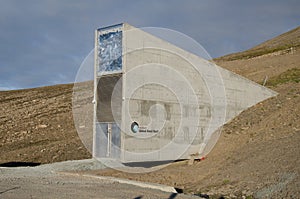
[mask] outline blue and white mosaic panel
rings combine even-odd
[[[115,31],[109,32],[102,34],[99,35],[98,40],[99,44],[98,45],[98,58],[99,62],[98,73],[104,73],[109,72],[107,73],[114,72],[121,72],[122,68],[122,31],[117,30]]]

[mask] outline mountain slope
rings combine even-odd
[[[12,91],[0,91],[0,108],[1,112],[0,121],[0,163],[10,162],[14,161],[19,162],[27,162],[48,163],[76,159],[88,158],[90,155],[81,143],[74,127],[72,116],[72,106],[71,102],[73,84],[59,85],[31,89]]]
[[[256,57],[272,53],[276,53],[276,52],[284,54],[284,53],[288,53],[294,51],[295,49],[299,49],[300,45],[300,27],[298,27],[294,29],[278,36],[274,38],[260,44],[248,50],[241,52],[227,55],[216,59],[216,60],[231,61],[239,59],[247,59]]]
[[[214,60],[217,64],[229,70],[246,77],[260,84],[288,70],[295,68],[299,68],[300,52],[300,27],[297,28],[265,42],[255,47],[240,53],[232,54],[221,57]]]

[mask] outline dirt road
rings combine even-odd
[[[94,169],[104,167],[99,163],[95,162],[92,160],[85,160],[81,161],[72,161],[49,165],[44,165],[36,167],[20,168],[0,168],[0,198],[10,199],[39,198],[47,198],[51,199],[56,198],[103,198],[107,199],[120,198],[144,199],[149,198],[179,198],[177,199],[200,198],[195,196],[166,192],[158,190],[136,186],[124,183],[115,182],[115,181],[82,176],[63,173],[60,172],[65,170],[90,169]]]

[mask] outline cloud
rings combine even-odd
[[[300,4],[298,0],[288,0],[284,1],[274,0],[261,1],[257,0],[249,1],[228,0],[222,1],[212,0],[208,1],[200,0],[164,0],[141,1],[135,0],[128,1],[116,0],[89,0],[83,1],[77,0],[71,1],[49,0],[40,1],[36,0],[21,1],[15,0],[3,0],[0,7],[0,86],[6,84],[5,88],[25,88],[60,83],[73,82],[80,64],[92,49],[94,44],[94,29],[122,22],[127,22],[138,27],[151,26],[169,28],[183,33],[193,38],[205,47],[212,57],[216,57],[233,52],[244,50],[284,32],[299,25],[300,13]]]

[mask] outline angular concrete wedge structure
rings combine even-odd
[[[238,75],[233,73],[159,38],[129,24],[124,23],[108,27],[97,29],[95,37],[95,77],[94,81],[95,95],[93,145],[93,156],[97,158],[112,158],[124,162],[164,161],[189,158],[193,153],[203,157],[212,149],[220,134],[221,127],[244,110],[266,99],[276,95],[277,93]]]

